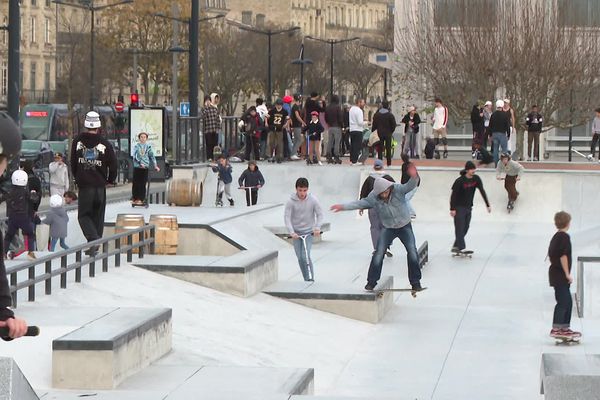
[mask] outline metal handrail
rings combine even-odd
[[[590,256],[581,256],[577,258],[577,286],[575,296],[575,301],[577,308],[578,317],[583,319],[584,315],[584,263],[600,263],[600,257]]]
[[[81,268],[89,264],[88,277],[95,277],[95,261],[102,261],[102,271],[107,273],[109,257],[115,256],[115,267],[121,267],[120,255],[126,252],[127,262],[133,262],[133,249],[138,249],[139,258],[144,258],[144,248],[148,245],[150,254],[154,254],[155,248],[155,225],[148,224],[141,227],[82,244],[14,266],[7,268],[6,272],[10,279],[10,289],[13,307],[17,307],[17,291],[28,287],[28,301],[35,301],[35,284],[45,282],[45,294],[50,295],[52,291],[52,277],[60,275],[60,287],[64,289],[67,287],[67,272],[75,269],[75,282],[81,282]],[[101,246],[101,252],[93,256],[82,257],[82,252],[94,246]],[[17,283],[17,274],[28,269],[28,279]],[[45,264],[45,273],[36,276],[35,266]],[[61,262],[60,268],[52,270],[52,261],[60,258]],[[67,257],[75,253],[75,262],[68,263]],[[109,251],[109,244],[114,241],[115,249]],[[138,242],[133,243],[133,236],[138,234]],[[124,237],[127,241],[126,246],[120,243]],[[146,232],[150,233],[149,238],[145,237]]]

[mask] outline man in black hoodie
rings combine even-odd
[[[384,100],[382,103],[382,107],[377,111],[373,117],[371,131],[377,131],[380,141],[380,150],[378,156],[379,159],[383,159],[383,153],[385,150],[387,163],[388,168],[392,163],[392,137],[397,124],[394,116],[389,109],[389,102]]]
[[[115,183],[118,165],[112,144],[97,132],[101,125],[99,113],[91,111],[86,114],[84,125],[87,130],[76,137],[73,141],[71,152],[71,164],[72,174],[79,189],[78,221],[84,235],[89,243],[102,237],[103,233],[106,198],[106,185]],[[94,246],[85,253],[95,255],[99,246]]]

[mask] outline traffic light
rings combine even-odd
[[[139,95],[136,93],[132,93],[130,96],[130,108],[139,108]]]

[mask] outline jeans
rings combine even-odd
[[[380,138],[379,152],[378,157],[380,160],[383,159],[383,155],[384,151],[386,156],[387,166],[390,166],[392,163],[392,135],[382,135]]]
[[[266,158],[267,150],[267,140],[268,136],[262,133],[261,132],[260,143],[260,157],[261,159],[265,159]]]
[[[411,216],[416,216],[416,213],[410,201],[414,196],[417,190],[416,186],[415,188],[406,194],[405,197],[409,211]]]
[[[565,328],[569,328],[571,319],[572,307],[572,297],[570,291],[570,285],[566,285],[554,286],[555,298],[557,303],[554,309],[553,322],[553,328],[557,328],[560,329]]]
[[[471,218],[471,211],[472,211],[470,207],[456,207],[456,214],[454,218],[455,234],[455,241],[453,246],[460,250],[464,250],[466,246],[465,243],[465,237],[469,229]]]
[[[416,247],[414,234],[410,223],[401,228],[383,228],[381,234],[377,243],[377,247],[371,261],[368,273],[368,284],[376,285],[381,276],[383,260],[387,250],[390,246],[394,239],[398,238],[403,244],[407,252],[408,278],[411,285],[416,285],[420,284],[421,274],[418,258],[418,251]]]
[[[351,131],[350,134],[351,147],[350,148],[350,162],[354,164],[358,161],[359,156],[361,152],[362,146],[363,132],[359,131]]]
[[[52,237],[50,241],[50,251],[54,251],[55,249],[56,244],[60,241],[60,245],[62,249],[66,250],[70,248],[69,247],[66,243],[65,240],[65,238],[56,238]]]
[[[144,201],[146,198],[146,187],[148,180],[148,172],[149,172],[147,168],[134,168],[133,174],[132,195],[133,200],[137,200]]]
[[[250,189],[245,189],[247,206],[255,205],[257,204],[258,194],[258,190],[257,188],[254,188]]]
[[[594,158],[595,156],[596,150],[596,146],[597,146],[600,140],[600,133],[597,133],[597,132],[593,134],[593,136],[591,144],[591,153]]]
[[[528,132],[528,149],[527,158],[531,157],[535,160],[539,160],[539,146],[540,136],[541,132]],[[533,157],[532,154],[532,143],[533,145]]]
[[[293,244],[294,248],[298,261],[299,266],[305,281],[314,281],[314,273],[312,260],[310,254],[312,246],[313,237],[312,234],[308,234],[304,239],[301,238],[293,240]]]
[[[205,132],[204,135],[204,140],[206,148],[206,156],[207,160],[214,160],[214,152],[213,154],[214,147],[218,145],[218,134],[215,132]]]
[[[330,139],[329,130],[325,130],[321,135],[321,142],[323,146],[323,154],[326,158],[330,158],[330,152],[331,154],[330,147]]]
[[[498,162],[500,157],[499,147],[502,153],[506,152],[508,148],[508,139],[506,134],[501,132],[494,132],[492,135],[492,145],[494,164],[496,166]]]
[[[106,190],[104,186],[100,187],[88,187],[79,189],[78,214],[78,218],[79,224],[84,235],[88,242],[96,240],[103,236],[105,210],[106,202]]]
[[[293,130],[293,142],[292,155],[297,155],[298,152],[300,148],[303,144],[305,139],[305,137],[302,133],[302,128],[300,127],[294,127]]]
[[[329,127],[329,143],[330,151],[328,154],[332,157],[336,159],[340,157],[340,153],[342,136],[342,132],[340,127]]]
[[[245,155],[245,160],[249,160],[253,159],[258,162],[260,156],[259,153],[259,138],[252,134],[246,134]]]
[[[404,137],[404,145],[402,151],[406,154],[411,158],[415,158],[416,156],[420,156],[420,137],[419,132],[407,132]]]

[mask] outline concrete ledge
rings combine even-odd
[[[242,251],[227,257],[170,256],[166,255],[151,255],[135,261],[133,265],[155,272],[231,294],[243,297],[251,296],[277,281],[278,277],[278,251]]]
[[[325,283],[309,282],[280,282],[267,288],[264,292],[270,295],[281,298],[313,308],[350,318],[372,323],[377,323],[382,319],[393,304],[393,292],[386,292],[380,295],[376,293],[364,291],[358,287],[352,287]],[[393,276],[382,277],[376,289],[393,288]]]
[[[541,364],[541,385],[540,392],[546,400],[570,400],[574,399],[583,400],[598,400],[600,392],[600,355],[589,355],[579,354],[575,355],[563,354],[553,354],[543,353]]]
[[[40,400],[26,378],[16,363],[12,358],[6,358],[2,357],[0,360],[0,399],[5,400]]]
[[[168,308],[118,308],[72,332],[53,341],[52,361],[53,365],[53,387],[65,389],[112,389],[129,376],[139,371],[171,350],[172,331],[171,322],[172,311]]]
[[[287,239],[289,232],[285,226],[264,226],[264,228],[268,230],[278,237],[287,241],[291,243],[293,239]],[[321,227],[321,232],[328,232],[331,228],[331,224],[328,222],[324,222]],[[313,238],[313,243],[319,243],[322,239],[322,235]]]

